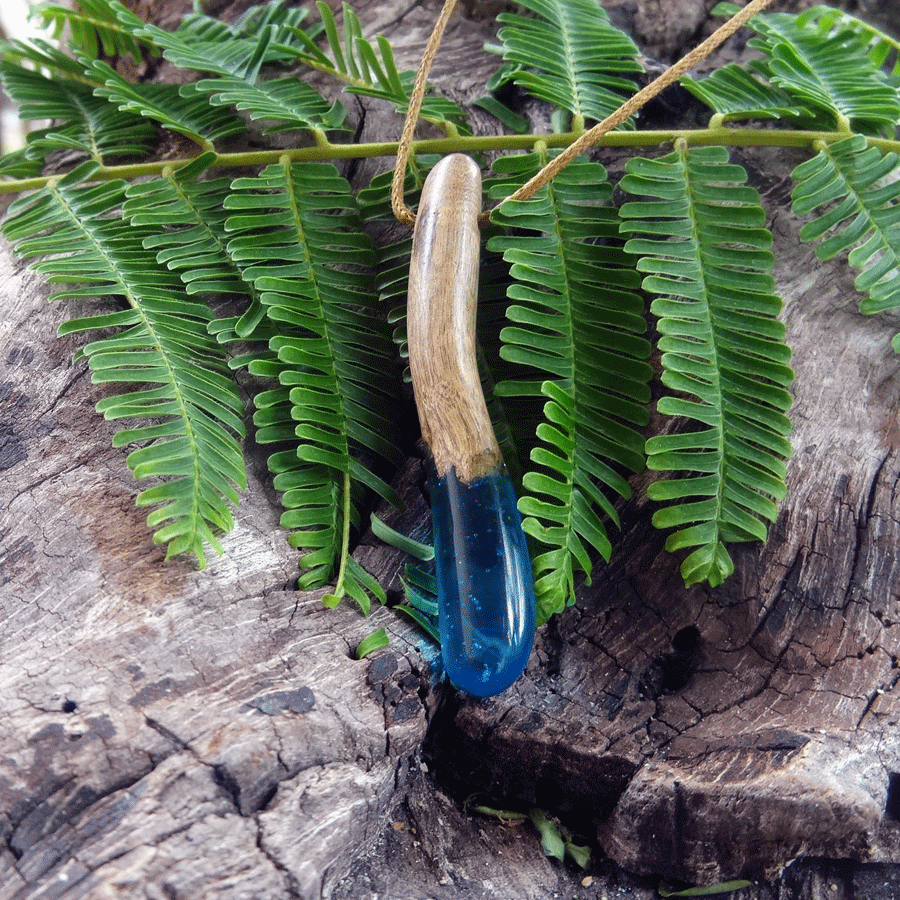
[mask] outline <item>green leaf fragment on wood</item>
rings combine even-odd
[[[380,649],[389,645],[389,639],[384,628],[382,626],[361,641],[357,647],[356,654],[356,658],[360,660],[376,650]]]
[[[701,886],[678,890],[670,890],[661,885],[658,889],[660,896],[665,898],[672,897],[701,897],[718,896],[739,891],[752,886],[752,882],[745,880],[732,880],[708,886]]]
[[[384,522],[380,517],[373,513],[370,518],[370,523],[373,535],[393,547],[407,554],[420,561],[426,562],[434,559],[434,550],[433,546],[417,541],[402,534]]]

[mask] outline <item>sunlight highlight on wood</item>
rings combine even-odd
[[[430,174],[422,194],[415,232],[409,278],[408,321],[410,368],[423,437],[432,452],[439,477],[453,467],[463,483],[499,470],[503,460],[487,411],[477,369],[475,339],[480,237],[477,221],[481,208],[481,171],[471,158],[456,153],[441,160]]]

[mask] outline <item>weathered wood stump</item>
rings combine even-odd
[[[817,263],[789,209],[789,171],[801,157],[767,151],[737,152],[762,192],[776,240],[777,276],[797,372],[788,496],[767,546],[738,549],[736,575],[719,589],[685,589],[641,500],[622,507],[623,533],[612,560],[583,592],[579,603],[542,629],[524,680],[489,702],[464,701],[438,684],[435,648],[387,609],[365,619],[349,608],[325,611],[318,595],[291,591],[297,563],[277,524],[277,506],[260,451],[250,445],[251,481],[224,555],[200,573],[181,560],[164,564],[133,502],[135,487],[121,453],[110,448],[112,428],[91,409],[100,395],[82,363],[72,364],[75,340],[53,337],[68,311],[48,305],[43,284],[0,247],[0,606],[4,619],[0,664],[0,900],[63,897],[346,898],[546,898],[557,896],[651,898],[657,876],[700,884],[742,875],[781,879],[747,897],[900,897],[900,697],[900,564],[894,549],[900,545],[900,365],[890,349],[891,325],[857,315],[850,271]],[[545,808],[640,880],[599,859],[586,874],[550,864],[527,825],[516,828],[465,813],[459,803],[470,793],[512,809]],[[472,3],[448,35],[435,78],[464,97],[497,62],[480,50],[493,25]],[[356,4],[364,21],[397,41],[400,66],[414,66],[438,3],[382,4]],[[420,462],[412,459],[397,484],[410,505],[399,527],[414,532],[428,520]],[[366,537],[357,555],[385,584],[396,588],[401,556]],[[360,640],[381,624],[391,633],[391,648],[361,662],[352,653]],[[397,126],[360,108],[366,135],[387,137]],[[842,861],[806,863],[780,870],[802,857]],[[375,162],[365,162],[355,176],[366,181]]]

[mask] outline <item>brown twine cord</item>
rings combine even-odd
[[[407,162],[419,113],[423,100],[427,82],[427,77],[440,44],[449,19],[456,5],[457,0],[446,0],[428,41],[418,70],[398,147],[391,191],[391,204],[395,217],[403,223],[412,226],[415,221],[415,215],[406,204],[404,198],[404,186]]]
[[[773,0],[753,0],[700,44],[624,103],[608,117],[587,131],[543,168],[531,179],[505,200],[527,200],[547,184],[575,158],[634,113],[663,90],[704,59],[756,14],[770,4]],[[403,200],[403,189],[407,162],[417,118],[423,97],[428,74],[456,0],[446,1],[428,43],[420,65],[398,148],[391,193],[392,210],[397,219],[408,225],[414,224],[415,216]],[[485,220],[491,215],[489,211],[482,214],[481,219]]]

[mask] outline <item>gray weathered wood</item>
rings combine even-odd
[[[81,365],[71,365],[72,343],[51,337],[64,311],[47,306],[43,288],[4,254],[2,338],[3,484],[0,508],[0,577],[4,619],[0,673],[0,775],[7,850],[0,897],[51,896],[64,883],[74,896],[95,896],[101,885],[119,896],[143,896],[146,884],[164,892],[168,883],[184,896],[317,896],[331,869],[340,869],[377,830],[424,739],[426,708],[417,691],[427,661],[398,619],[380,610],[368,621],[349,609],[327,613],[317,597],[284,590],[295,577],[296,562],[280,530],[268,490],[254,478],[234,532],[225,538],[227,555],[199,573],[184,561],[163,564],[133,503],[134,487],[121,454],[108,450],[112,430],[90,410],[98,395]],[[358,641],[379,624],[387,625],[403,653],[380,656],[377,666],[351,658]]]

